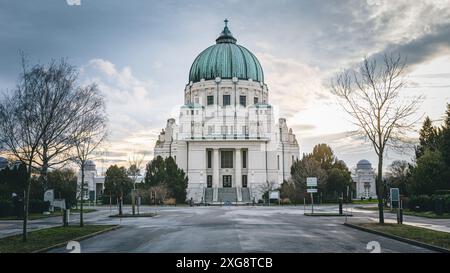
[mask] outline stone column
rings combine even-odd
[[[241,188],[242,186],[242,175],[241,171],[242,169],[241,154],[241,150],[240,148],[236,148],[235,151],[235,167],[234,165],[235,171],[235,187],[237,188]]]
[[[219,174],[219,149],[215,148],[213,150],[213,187],[219,187],[219,179],[220,181]]]

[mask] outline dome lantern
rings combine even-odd
[[[228,25],[228,19],[226,19],[224,20],[225,24],[224,28],[220,35],[216,40],[216,42],[217,44],[222,43],[231,43],[236,44],[237,40],[238,39],[234,38],[231,32],[228,28],[227,23]]]

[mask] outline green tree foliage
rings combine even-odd
[[[129,194],[132,190],[133,186],[131,179],[127,176],[127,170],[123,167],[119,167],[116,165],[112,165],[107,169],[105,179],[105,192],[112,195],[118,197],[120,200],[125,195]]]
[[[166,174],[166,183],[167,187],[171,193],[172,197],[175,198],[178,202],[182,202],[186,201],[186,197],[187,193],[186,191],[188,183],[188,179],[183,170],[179,168],[176,163],[172,157],[165,158]]]
[[[169,196],[175,198],[178,203],[185,202],[187,193],[186,191],[188,183],[188,178],[183,170],[178,167],[175,161],[172,157],[168,157],[164,160],[160,155],[147,164],[146,169],[145,183],[148,188],[162,185],[166,187],[169,192]]]
[[[433,151],[437,150],[439,145],[439,130],[435,127],[434,127],[430,118],[426,117],[424,121],[423,125],[419,133],[419,144],[416,148],[416,158],[417,158],[421,157],[424,153],[426,149]]]
[[[13,193],[22,198],[23,198],[23,193],[26,186],[27,178],[27,172],[26,165],[22,164],[15,164],[0,170],[0,198],[9,199]]]
[[[310,154],[304,154],[301,160],[295,161],[291,167],[291,180],[282,184],[281,191],[282,198],[288,198],[294,202],[301,202],[306,192],[306,177],[317,177],[318,181],[318,190],[325,198],[334,200],[343,194],[347,194],[347,187],[352,190],[352,181],[349,169],[344,162],[336,158],[331,148],[326,144],[318,144],[313,148],[313,152]]]
[[[449,185],[448,176],[447,177],[448,172],[447,167],[444,162],[441,154],[439,151],[435,151],[425,150],[424,154],[419,158],[417,160],[417,166],[411,169],[411,183],[409,184],[408,191],[413,195],[419,195],[424,194],[429,195],[433,194],[437,190],[442,190],[449,189]]]
[[[347,194],[347,186],[350,190],[351,189],[352,183],[352,181],[350,173],[348,170],[340,169],[342,168],[332,167],[328,172],[326,187],[326,193],[334,197],[338,197],[342,194],[344,197],[348,197]]]
[[[441,136],[440,139],[440,149],[442,153],[443,158],[448,168],[450,169],[450,103],[448,103],[446,112],[444,120],[444,124],[441,131],[440,132]],[[450,176],[449,178],[449,184],[450,182]]]
[[[323,169],[327,170],[331,168],[335,160],[335,157],[333,152],[331,148],[326,144],[322,143],[323,144],[317,144],[313,149],[313,151],[311,155],[317,162],[319,162],[322,168]]]
[[[64,169],[60,170],[54,170],[48,173],[48,180],[45,189],[54,189],[55,198],[60,199],[65,199],[67,209],[70,208],[76,204],[77,180],[76,174],[73,170],[69,169]]]
[[[165,163],[164,159],[160,156],[158,156],[155,158],[147,164],[146,168],[145,183],[148,187],[156,186],[161,184],[164,183],[166,174],[165,173]]]
[[[447,108],[444,119],[444,122],[441,128],[434,127],[430,119],[426,118],[420,131],[419,141],[419,145],[416,149],[416,166],[410,166],[410,174],[409,185],[407,188],[409,194],[415,196],[425,194],[433,194],[438,190],[450,190],[450,104],[447,104]]]

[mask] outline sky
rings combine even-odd
[[[269,99],[279,117],[285,117],[296,135],[302,153],[311,152],[314,144],[328,143],[338,158],[344,160],[351,169],[363,157],[376,164],[376,154],[368,141],[354,134],[356,128],[337,103],[329,89],[329,81],[339,72],[357,65],[365,56],[370,57],[390,52],[401,52],[408,60],[408,84],[401,94],[406,98],[421,95],[425,97],[418,113],[418,118],[427,115],[439,126],[447,104],[450,100],[450,0],[395,1],[379,0],[337,0],[333,1],[289,0],[153,1],[145,0],[18,0],[12,1],[0,0],[0,93],[13,89],[20,73],[19,50],[25,51],[30,63],[47,63],[53,58],[65,58],[80,69],[80,84],[97,83],[106,100],[110,135],[100,152],[97,163],[101,170],[111,164],[128,165],[128,159],[137,154],[145,154],[145,160],[153,158],[153,148],[157,137],[169,117],[178,118],[178,111],[183,102],[183,92],[192,62],[201,51],[213,44],[223,28],[225,17],[229,20],[228,26],[239,43],[254,53],[262,65],[269,90]],[[395,159],[412,160],[412,150],[386,152],[386,166]],[[417,132],[410,135],[417,138]]]

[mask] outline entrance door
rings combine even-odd
[[[224,188],[228,187],[232,187],[232,176],[230,175],[223,175],[223,186]]]

